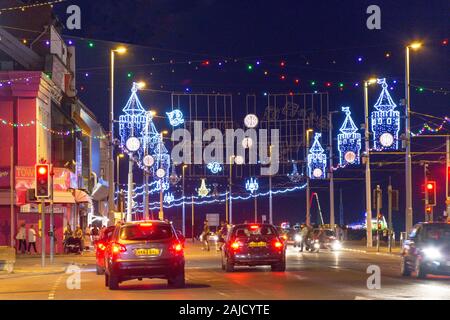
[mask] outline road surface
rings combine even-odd
[[[353,252],[339,252],[301,253],[289,246],[287,253],[287,272],[271,272],[270,267],[238,268],[234,273],[226,273],[221,270],[220,253],[215,251],[207,252],[200,251],[198,247],[187,247],[186,258],[187,264],[186,274],[187,284],[185,289],[169,289],[164,280],[148,279],[125,282],[121,284],[119,291],[111,291],[104,286],[104,276],[95,275],[95,259],[91,256],[73,256],[62,258],[75,263],[81,268],[81,288],[69,290],[66,283],[70,275],[62,272],[44,275],[8,275],[0,278],[0,299],[40,299],[44,300],[89,299],[102,300],[129,299],[138,300],[142,299],[185,300],[209,299],[220,300],[253,299],[257,300],[324,299],[370,300],[375,299],[450,299],[450,278],[433,276],[423,280],[402,277],[399,273],[400,258],[396,255],[381,255]],[[367,268],[371,265],[378,265],[381,271],[381,289],[367,289]]]

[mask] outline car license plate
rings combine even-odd
[[[160,254],[160,250],[156,248],[152,248],[148,249],[136,249],[135,252],[136,256],[156,256]]]
[[[250,242],[249,245],[250,248],[253,248],[266,247],[266,242]]]

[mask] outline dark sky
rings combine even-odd
[[[210,0],[184,1],[180,0],[96,1],[72,1],[82,8],[82,31],[63,30],[68,39],[74,39],[77,47],[78,87],[81,98],[95,113],[107,128],[108,90],[108,52],[119,43],[129,44],[130,53],[117,59],[116,114],[125,103],[133,80],[146,80],[152,89],[184,91],[187,87],[193,92],[224,92],[243,95],[250,93],[261,95],[265,92],[297,92],[328,91],[330,95],[330,110],[339,110],[342,105],[351,105],[356,124],[363,123],[363,90],[353,85],[374,74],[386,78],[390,84],[397,81],[391,93],[397,103],[404,95],[404,45],[415,38],[425,42],[423,50],[412,54],[411,69],[412,85],[425,88],[423,92],[412,89],[412,107],[414,111],[441,117],[449,114],[450,94],[432,90],[450,91],[450,48],[441,42],[450,36],[450,4],[449,0],[375,1],[347,0],[298,1],[280,0],[276,1]],[[338,183],[344,190],[346,216],[351,220],[361,217],[364,207],[363,180],[350,183]],[[393,177],[394,187],[400,189],[403,204],[404,174],[403,166],[396,166],[392,172],[374,173],[374,183],[380,183],[385,189],[389,173]],[[170,94],[146,91],[142,93],[142,101],[162,112],[170,105]],[[366,26],[366,7],[375,3],[381,7],[381,30],[368,30]],[[414,175],[416,183],[414,204],[416,220],[421,218],[422,211],[420,185],[423,177],[421,167],[415,166]],[[439,196],[442,203],[444,195],[442,179],[444,171],[442,165],[431,166],[432,173],[440,182]],[[430,141],[422,141],[415,147],[436,148],[445,141],[435,139]],[[64,22],[67,2],[56,7],[60,20]],[[328,193],[319,189],[323,202],[323,211],[328,212]],[[292,210],[287,206],[279,209],[286,218],[292,219]],[[423,118],[413,117],[413,129],[420,129]],[[396,220],[402,225],[404,212],[402,207]],[[310,87],[310,80],[317,80],[317,88]],[[92,39],[95,48],[88,48],[88,39]],[[201,66],[201,61],[210,61],[209,67]],[[297,193],[300,203],[304,198],[303,193]],[[250,64],[255,68],[250,72],[245,68]],[[337,85],[341,82],[345,85],[342,92]],[[372,106],[377,95],[372,94],[371,101]],[[257,110],[262,113],[265,106],[260,105]],[[218,62],[229,61],[220,68]],[[280,61],[285,61],[286,67],[280,67]],[[362,177],[362,173],[352,173],[356,177]],[[330,82],[332,87],[326,87],[325,82]],[[270,75],[264,76],[263,71],[268,71]],[[282,74],[287,80],[279,80]],[[442,204],[436,211],[442,212]],[[340,123],[344,118],[337,116]]]

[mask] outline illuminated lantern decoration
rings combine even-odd
[[[172,193],[168,193],[164,195],[164,202],[170,205],[174,200],[174,195]]]
[[[177,109],[170,112],[166,112],[167,115],[169,119],[171,126],[175,127],[180,125],[184,123],[183,113],[179,110]]]
[[[293,165],[293,169],[292,173],[291,173],[287,175],[291,182],[296,183],[297,183],[301,182],[304,178],[303,172],[301,175],[298,171],[297,165],[294,161]]]
[[[207,168],[209,169],[211,173],[216,174],[222,171],[223,170],[222,165],[217,162],[212,162],[207,164]]]
[[[327,157],[322,146],[319,141],[319,138],[322,136],[321,133],[316,133],[314,137],[314,142],[310,149],[307,157],[308,163],[308,176],[312,179],[325,179],[326,177]]]
[[[400,111],[395,111],[396,105],[393,100],[388,91],[388,86],[385,79],[378,79],[378,84],[381,84],[383,89],[374,107],[376,110],[371,113],[371,124],[374,140],[374,148],[377,150],[398,150],[398,136],[400,129]]]
[[[131,91],[132,93],[130,97],[123,110],[122,110],[124,114],[119,116],[119,133],[122,145],[126,145],[126,141],[131,137],[139,137],[143,130],[146,122],[146,112],[143,107],[137,95],[138,84],[134,82]]]
[[[251,192],[252,194],[259,189],[259,185],[257,179],[255,178],[250,178],[246,183],[246,190]]]
[[[201,197],[205,197],[209,194],[210,190],[210,189],[206,187],[206,183],[205,179],[201,179],[201,185],[199,189],[197,190],[198,192],[198,196]]]
[[[349,107],[343,107],[342,111],[346,113],[346,117],[343,124],[340,129],[341,133],[337,135],[338,143],[339,157],[339,161],[340,165],[356,164],[360,164],[361,137],[361,134],[357,132],[358,129],[353,121],[351,117],[351,112]]]

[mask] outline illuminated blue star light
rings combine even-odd
[[[316,133],[314,137],[314,141],[312,146],[309,151],[307,158],[308,162],[308,176],[312,179],[326,179],[326,175],[327,157],[322,146],[320,145],[319,138],[323,135],[320,133]]]
[[[222,171],[222,165],[217,162],[212,162],[207,164],[207,168],[209,169],[211,173],[216,174]]]
[[[382,91],[374,107],[376,110],[371,113],[371,126],[373,134],[374,146],[375,150],[398,150],[398,137],[400,129],[400,111],[395,111],[396,105],[389,93],[388,88],[388,84],[386,83],[386,79],[378,79],[377,82],[382,85]]]
[[[346,113],[346,117],[343,124],[340,129],[340,133],[337,137],[338,142],[339,158],[339,162],[341,166],[347,165],[360,164],[361,137],[361,134],[357,132],[358,128],[353,121],[351,116],[351,112],[349,107],[342,107],[342,111]]]
[[[250,178],[250,179],[246,181],[246,190],[251,192],[252,194],[258,190],[259,189],[259,185],[257,179],[255,178]]]
[[[183,113],[179,110],[177,109],[170,112],[166,112],[167,115],[169,119],[171,126],[175,127],[180,125],[184,123]]]

